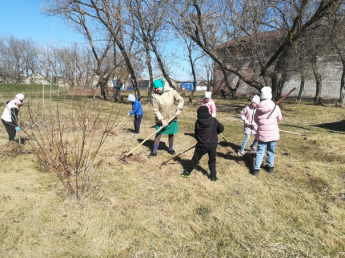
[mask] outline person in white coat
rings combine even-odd
[[[21,106],[24,105],[24,95],[22,94],[17,94],[14,99],[6,102],[6,106],[1,117],[2,122],[4,125],[9,137],[9,141],[13,141],[15,140],[16,132],[21,130],[21,129],[18,122],[18,114]]]

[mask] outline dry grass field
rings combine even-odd
[[[345,108],[327,107],[288,103],[282,105],[283,120],[280,124],[280,129],[305,135],[281,133],[281,138],[277,145],[275,171],[271,175],[262,170],[257,178],[248,173],[255,157],[250,153],[240,158],[236,153],[244,137],[239,112],[250,102],[216,99],[218,120],[225,125],[224,138],[220,135],[217,153],[217,182],[211,182],[208,177],[207,155],[203,158],[188,180],[179,175],[193,154],[191,150],[160,168],[161,163],[171,158],[167,151],[168,138],[163,136],[157,158],[147,159],[153,144],[153,137],[148,140],[123,162],[120,158],[154,132],[154,116],[150,105],[144,104],[144,115],[139,136],[132,136],[133,118],[128,116],[106,139],[94,161],[90,193],[79,198],[68,196],[61,182],[55,173],[41,166],[27,138],[23,147],[7,143],[7,135],[2,125],[0,134],[0,257],[345,257]],[[198,105],[196,99],[193,104],[186,104],[179,120],[179,132],[175,137],[174,149],[179,153],[194,145],[195,141],[192,135]],[[131,105],[95,100],[100,103],[104,114],[112,113],[115,128],[131,109]],[[99,141],[104,125],[100,124],[93,132],[95,142]],[[28,119],[27,105],[21,109],[21,120]]]

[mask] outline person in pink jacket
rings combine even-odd
[[[205,91],[205,94],[200,106],[207,106],[210,113],[212,117],[216,117],[216,108],[215,103],[211,98],[211,92]]]
[[[256,135],[256,140],[258,140],[258,148],[254,168],[249,172],[256,177],[259,173],[259,171],[264,157],[266,146],[267,150],[266,164],[264,168],[268,173],[273,173],[274,165],[276,143],[280,138],[278,123],[282,120],[282,114],[279,106],[275,104],[272,100],[272,91],[270,87],[266,86],[261,89],[260,99],[262,99],[257,108],[257,110],[254,116],[254,120],[258,127]]]
[[[257,125],[254,121],[254,114],[255,116],[257,106],[260,102],[260,97],[256,94],[252,99],[252,104],[248,106],[243,109],[240,115],[241,121],[242,119],[244,123],[244,127],[243,129],[245,136],[245,137],[242,143],[241,148],[238,152],[238,156],[243,156],[245,153],[245,149],[246,145],[250,138],[251,134],[255,135],[257,130]],[[258,150],[256,146],[258,141],[254,138],[254,140],[250,148],[255,151]]]

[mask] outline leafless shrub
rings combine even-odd
[[[65,101],[56,101],[56,106],[51,108],[48,116],[43,117],[41,112],[33,107],[40,107],[31,101],[28,106],[29,120],[27,124],[36,125],[23,130],[29,137],[29,143],[37,156],[40,165],[44,170],[52,172],[56,174],[63,184],[67,194],[79,198],[89,196],[94,190],[99,188],[101,182],[95,172],[96,161],[95,160],[101,147],[110,133],[113,133],[113,128],[115,121],[111,121],[111,112],[106,116],[99,102],[93,99],[87,100],[83,99],[82,101],[74,100],[69,103]]]

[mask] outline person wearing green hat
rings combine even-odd
[[[176,118],[179,116],[184,104],[184,100],[177,91],[165,84],[163,78],[153,81],[154,93],[152,94],[153,110],[155,115],[156,125],[156,130],[163,126],[164,128],[157,133],[154,142],[153,149],[149,156],[149,158],[157,156],[157,152],[161,137],[162,134],[168,135],[169,139],[169,148],[168,152],[172,155],[176,153],[173,148],[174,136],[178,131],[178,122]],[[179,103],[175,109],[175,102]],[[167,122],[173,119],[170,123]]]

